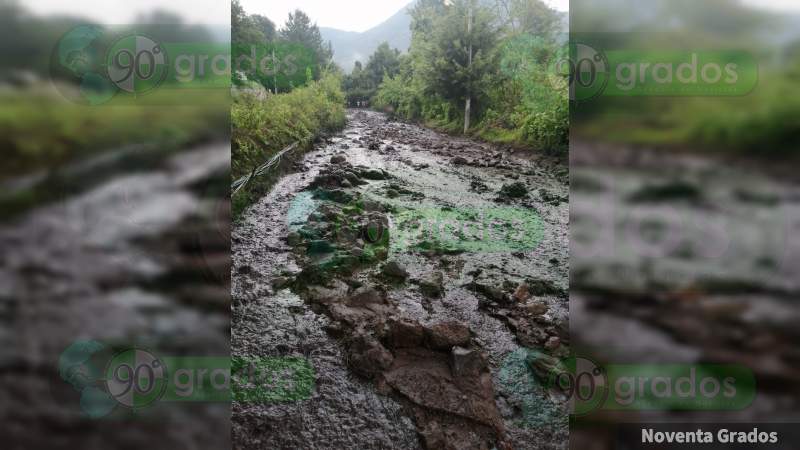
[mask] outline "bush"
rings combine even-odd
[[[236,93],[231,111],[232,131],[232,142],[231,157],[233,178],[237,179],[248,174],[282,149],[293,143],[298,142],[305,148],[309,147],[318,135],[343,128],[346,121],[344,106],[345,99],[341,87],[341,80],[333,74],[325,74],[320,80],[287,93],[277,95],[249,90],[240,91]],[[238,215],[244,207],[265,191],[265,182],[260,186],[251,186],[251,192],[242,192],[239,199],[234,199],[234,216]]]

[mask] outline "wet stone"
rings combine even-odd
[[[350,358],[349,362],[354,371],[369,378],[372,378],[392,366],[393,358],[392,354],[381,345],[374,337],[367,335],[359,335],[353,341],[349,349]]]
[[[421,280],[419,280],[418,284],[422,293],[426,296],[432,298],[438,298],[442,296],[444,291],[443,284],[443,277],[441,273],[436,273]]]
[[[502,186],[499,194],[501,198],[517,199],[527,197],[528,195],[528,189],[525,183],[519,182],[508,184]]]
[[[468,346],[470,339],[470,329],[465,325],[458,322],[442,322],[434,325],[427,330],[430,347],[437,350],[449,350],[456,346]]]
[[[374,304],[385,303],[385,294],[371,286],[364,286],[353,292],[348,301],[349,304],[355,306],[364,306]]]
[[[396,261],[389,261],[383,268],[383,273],[388,276],[393,278],[400,279],[406,279],[409,275],[405,268]]]
[[[394,349],[401,348],[413,348],[422,346],[425,338],[425,329],[419,323],[408,320],[398,320],[389,323],[388,342],[389,347]]]
[[[477,350],[469,349],[456,346],[451,350],[451,366],[454,377],[477,377],[486,367],[486,362]]]

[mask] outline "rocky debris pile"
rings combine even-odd
[[[302,269],[292,287],[314,310],[331,319],[326,331],[344,344],[348,365],[356,374],[373,381],[381,394],[394,396],[412,411],[426,448],[488,449],[480,443],[493,442],[505,447],[505,427],[495,402],[495,393],[486,354],[474,340],[471,330],[466,324],[453,320],[424,323],[408,315],[389,297],[388,288],[380,282],[402,282],[410,278],[408,270],[395,260],[385,262],[376,278],[358,277],[358,271],[386,259],[389,240],[386,206],[367,201],[357,193],[346,191],[351,201],[344,203],[338,201],[343,194],[330,194],[342,190],[342,181],[361,182],[367,172],[338,160],[321,172],[311,184],[317,198],[324,200],[303,226],[287,238],[287,243],[292,246]],[[414,281],[426,296],[439,297],[444,293],[442,274],[434,271],[429,278]]]
[[[567,291],[546,280],[528,279],[518,284],[508,281],[498,286],[489,281],[479,280],[471,282],[468,287],[482,297],[478,305],[496,318],[503,321],[516,336],[521,345],[530,348],[543,348],[548,352],[556,356],[565,356],[567,346],[569,342],[569,332],[567,322],[549,316],[550,311],[549,302],[568,299]]]
[[[502,186],[498,194],[498,201],[507,201],[516,199],[527,198],[529,194],[528,188],[526,184],[522,182],[516,182],[514,183],[506,184]]]

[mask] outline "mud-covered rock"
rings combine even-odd
[[[423,346],[425,339],[425,330],[422,325],[414,321],[401,319],[401,320],[390,321],[387,340],[389,348],[395,349],[404,348],[413,348]]]
[[[472,286],[475,291],[482,294],[487,298],[493,301],[501,303],[505,303],[507,300],[507,296],[503,289],[499,287],[491,285],[487,283],[473,283]]]
[[[567,293],[565,289],[560,288],[556,284],[549,280],[541,280],[528,279],[526,282],[529,288],[530,293],[535,296],[543,296],[552,295],[562,297],[566,297]]]
[[[353,370],[362,375],[371,378],[377,375],[391,366],[394,358],[391,353],[382,346],[374,337],[367,335],[358,335],[352,341],[349,347],[349,364]]]
[[[523,198],[527,197],[529,192],[526,184],[522,182],[514,182],[516,183],[506,184],[502,186],[499,192],[499,197],[506,199],[516,199]]]
[[[363,286],[354,291],[348,298],[348,304],[355,306],[365,306],[373,304],[385,303],[385,293],[371,286]]]
[[[436,272],[418,280],[419,288],[423,295],[430,298],[438,298],[442,296],[444,292],[443,281],[443,276],[440,272]]]
[[[362,178],[369,180],[378,181],[387,179],[387,174],[382,171],[378,169],[369,169],[367,170],[363,170],[360,174]]]
[[[452,348],[450,362],[453,375],[457,377],[478,377],[482,371],[487,370],[487,364],[485,359],[479,351],[474,349],[469,349],[457,346]]]
[[[502,428],[502,420],[495,404],[491,375],[486,371],[476,376],[454,377],[448,361],[440,353],[422,349],[398,350],[391,367],[384,375],[388,384],[414,403],[423,407],[467,418],[482,424],[499,429]]]
[[[408,278],[409,275],[406,269],[396,261],[389,261],[383,266],[382,273],[387,276],[392,278],[404,280],[404,279]]]
[[[527,301],[531,296],[529,286],[525,283],[523,283],[518,286],[514,292],[513,297],[517,302],[523,303]]]
[[[452,321],[453,322],[445,322],[436,324],[427,329],[428,342],[430,347],[437,350],[450,350],[454,347],[459,346],[463,347],[468,345],[470,340],[470,329],[465,325],[461,323]]]

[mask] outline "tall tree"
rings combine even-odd
[[[387,42],[383,42],[370,57],[365,69],[374,87],[376,87],[382,82],[385,75],[394,76],[399,73],[400,67],[400,51],[397,49],[392,49]]]
[[[287,41],[302,44],[314,51],[318,59],[318,64],[322,67],[326,67],[330,62],[332,58],[332,49],[330,43],[325,44],[318,27],[304,12],[299,9],[290,14],[284,27],[280,32],[281,38]]]
[[[231,39],[233,44],[261,44],[266,42],[267,38],[264,32],[263,25],[257,23],[252,16],[248,16],[238,0],[233,0],[231,7]]]
[[[250,17],[255,27],[263,33],[266,42],[271,42],[275,40],[277,36],[277,32],[275,24],[268,18],[264,16],[260,15],[251,15]]]
[[[495,49],[499,35],[493,15],[490,10],[469,0],[454,0],[446,8],[443,16],[436,20],[427,43],[420,46],[418,60],[415,65],[418,75],[422,77],[428,91],[450,101],[454,106],[466,104],[468,98],[473,99],[469,102],[480,101],[486,91],[489,77],[494,71]]]

